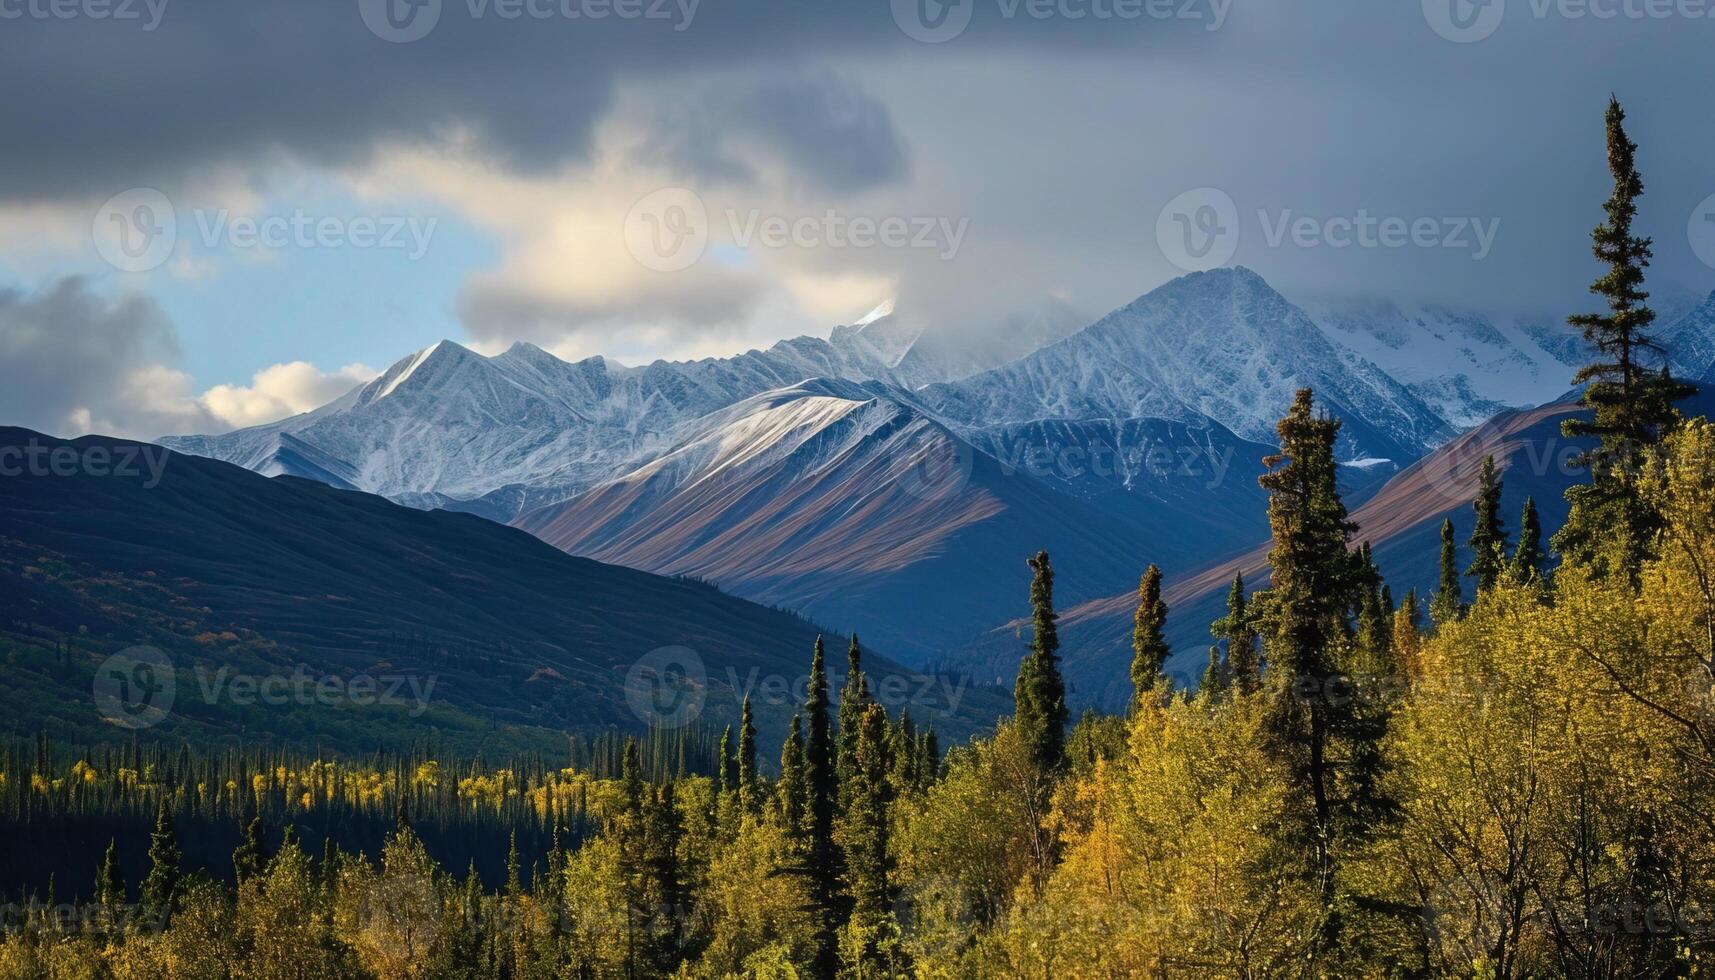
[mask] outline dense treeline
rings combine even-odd
[[[529,853],[544,853],[554,837],[573,847],[599,828],[592,821],[591,789],[620,776],[627,739],[613,731],[592,738],[573,734],[561,759],[553,763],[538,754],[491,762],[480,758],[459,764],[426,745],[402,753],[378,752],[358,761],[306,755],[285,748],[231,747],[205,752],[140,742],[77,748],[57,746],[46,736],[0,742],[0,816],[8,830],[0,839],[0,866],[9,869],[1,896],[52,897],[74,901],[90,899],[94,870],[110,839],[118,841],[121,867],[134,872],[146,866],[143,831],[164,804],[180,832],[186,866],[231,881],[231,855],[254,818],[276,840],[289,830],[317,851],[327,842],[354,853],[377,855],[401,813],[406,814],[437,860],[453,868],[474,862],[483,880],[497,884],[504,876],[507,841],[514,834]],[[648,731],[636,746],[644,777],[658,781],[716,770],[720,754],[717,735],[699,727]]]
[[[677,762],[708,747],[707,735],[611,743],[584,768],[448,766],[421,755],[345,763],[238,754],[172,757],[139,747],[56,760],[47,744],[11,746],[2,771],[8,832],[50,814],[123,813],[143,861],[92,845],[70,908],[13,908],[0,949],[0,977],[580,977],[1703,976],[1715,959],[1715,424],[1674,412],[1683,388],[1653,363],[1641,274],[1650,245],[1630,232],[1639,182],[1618,104],[1609,105],[1608,136],[1615,191],[1594,237],[1608,312],[1575,318],[1599,357],[1581,376],[1590,415],[1571,431],[1597,438],[1568,520],[1547,545],[1532,502],[1512,526],[1500,509],[1504,470],[1485,460],[1470,517],[1470,564],[1459,568],[1455,520],[1443,523],[1440,585],[1429,601],[1392,595],[1338,496],[1334,450],[1340,427],[1302,391],[1278,428],[1280,452],[1268,460],[1271,581],[1258,590],[1235,578],[1197,691],[1169,682],[1162,575],[1151,565],[1141,578],[1126,715],[1068,719],[1050,555],[1031,556],[1031,640],[1015,684],[1015,712],[989,735],[941,755],[934,736],[872,698],[855,637],[837,700],[820,640],[811,652],[807,695],[773,766],[763,760],[748,707],[700,767]],[[437,832],[480,825],[507,834],[498,876],[447,861]],[[204,811],[233,830],[230,873],[190,870],[186,821]],[[379,853],[341,842],[306,848],[307,831],[340,808],[388,824]]]

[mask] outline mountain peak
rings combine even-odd
[[[478,355],[454,341],[443,339],[397,362],[368,386],[364,402],[371,402],[387,397],[414,378],[413,385],[431,383],[461,365],[483,359]]]

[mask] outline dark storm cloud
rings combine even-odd
[[[942,50],[907,38],[885,0],[413,0],[440,10],[433,31],[410,43],[388,43],[365,26],[358,0],[152,0],[125,0],[141,19],[33,16],[47,0],[0,0],[0,132],[7,133],[7,151],[0,155],[0,200],[78,199],[148,183],[168,184],[222,165],[247,170],[278,155],[329,166],[362,162],[381,140],[433,143],[456,131],[476,133],[481,150],[506,167],[534,173],[579,157],[620,76],[682,83],[690,97],[705,93],[698,71],[776,66],[855,51]],[[726,102],[723,109],[836,188],[897,176],[903,155],[883,108],[846,88],[782,80]],[[1097,39],[1112,36],[1098,26],[1044,25],[1024,17],[1019,37],[1054,39],[1069,29]],[[996,10],[977,3],[977,20],[959,44],[978,43]],[[567,11],[609,11],[603,19],[564,16]],[[636,15],[613,16],[622,3]],[[151,8],[160,22],[146,31]]]
[[[0,420],[57,434],[80,432],[87,422],[110,431],[117,429],[140,435],[190,426],[205,430],[218,424],[191,405],[174,404],[159,384],[138,384],[132,379],[137,370],[178,361],[179,347],[174,328],[154,300],[140,295],[104,296],[92,291],[84,278],[62,278],[32,292],[10,289],[0,290],[0,364],[5,364],[6,383],[0,386]],[[159,395],[152,405],[146,395]]]
[[[475,340],[491,344],[521,340],[547,345],[603,336],[617,324],[649,323],[677,331],[741,322],[762,296],[758,281],[700,267],[675,275],[672,288],[645,289],[609,302],[595,304],[570,302],[544,296],[527,286],[503,282],[479,281],[469,285],[459,299],[459,316]]]
[[[705,88],[667,107],[653,127],[654,136],[633,154],[639,165],[666,163],[688,174],[715,181],[746,182],[753,176],[748,162],[734,152],[733,143],[741,140],[749,149],[762,148],[777,156],[818,190],[838,193],[866,188],[902,178],[907,170],[906,155],[886,107],[850,82],[828,74],[771,73],[764,79],[741,81],[730,87]]]

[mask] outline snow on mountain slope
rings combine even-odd
[[[660,573],[703,577],[744,598],[796,608],[823,622],[856,629],[899,655],[925,657],[1014,610],[1029,581],[1023,555],[1048,546],[1065,566],[1061,594],[1092,596],[1133,583],[1149,536],[1125,521],[1107,517],[972,448],[945,427],[899,401],[883,385],[817,380],[752,397],[693,425],[674,449],[634,471],[565,502],[523,514],[515,524],[570,552]]]
[[[1715,291],[1700,303],[1673,321],[1658,317],[1658,325],[1655,329],[1657,340],[1668,350],[1674,371],[1683,377],[1706,382],[1715,382]]]
[[[1345,455],[1411,460],[1453,434],[1431,408],[1371,362],[1333,345],[1314,323],[1252,271],[1239,267],[1192,274],[1169,282],[1074,335],[1009,364],[956,383],[931,385],[918,393],[926,406],[964,426],[978,426],[1052,419],[1114,419],[1159,418],[1190,423],[1207,417],[1255,443],[1272,441],[1274,425],[1300,387],[1313,387],[1327,407],[1347,421],[1341,448]]]
[[[229,461],[269,474],[287,473],[317,479],[332,473],[351,486],[413,505],[464,509],[505,520],[529,508],[560,500],[646,461],[671,446],[676,428],[752,395],[820,376],[865,380],[889,376],[884,350],[871,341],[874,325],[836,330],[832,339],[798,338],[733,357],[628,368],[596,357],[569,364],[532,345],[520,344],[489,358],[446,340],[401,360],[379,377],[318,410],[274,423],[215,436],[168,437],[159,441],[177,450]]]
[[[1307,307],[1308,312],[1332,342],[1377,365],[1431,407],[1453,428],[1465,430],[1508,408],[1533,406],[1554,400],[1571,388],[1570,379],[1583,355],[1579,344],[1555,345],[1551,351],[1538,344],[1538,337],[1549,337],[1538,319],[1495,316],[1444,308],[1402,306],[1383,301]]]

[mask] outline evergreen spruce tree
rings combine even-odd
[[[891,914],[893,898],[890,876],[891,858],[888,847],[888,813],[893,798],[890,784],[889,729],[885,711],[880,704],[869,704],[858,722],[847,818],[848,824],[847,873],[853,904],[853,913],[868,925]]]
[[[1240,571],[1235,576],[1227,599],[1227,616],[1213,624],[1212,633],[1227,642],[1225,666],[1231,688],[1245,694],[1254,693],[1261,684],[1260,667],[1257,657],[1255,627],[1248,609],[1243,577]]]
[[[1156,565],[1150,564],[1141,578],[1139,589],[1139,603],[1134,617],[1133,648],[1134,654],[1130,670],[1133,687],[1133,710],[1155,691],[1162,678],[1162,671],[1171,651],[1163,633],[1168,609],[1161,597],[1161,572]]]
[[[850,779],[849,762],[855,750],[860,721],[871,698],[866,677],[861,666],[861,650],[856,633],[851,636],[848,651],[847,674],[842,688],[838,712],[838,741],[836,749],[836,767],[841,785],[845,785]]]
[[[1258,480],[1269,493],[1268,515],[1273,538],[1269,558],[1272,580],[1263,636],[1270,667],[1268,733],[1271,750],[1289,767],[1298,803],[1293,832],[1313,860],[1316,885],[1326,906],[1334,899],[1337,786],[1331,743],[1350,719],[1351,700],[1305,695],[1303,691],[1326,691],[1340,673],[1331,648],[1349,630],[1346,617],[1351,605],[1354,563],[1346,542],[1354,527],[1339,497],[1334,449],[1341,423],[1314,410],[1312,391],[1303,389],[1277,428],[1281,452],[1263,460],[1268,469]],[[1335,932],[1331,917],[1323,932]]]
[[[788,736],[783,745],[780,759],[781,774],[778,786],[779,804],[783,824],[794,843],[802,845],[807,832],[806,815],[808,792],[806,777],[805,747],[802,732],[801,715],[793,714]]]
[[[247,824],[239,846],[234,851],[233,858],[236,880],[240,883],[263,872],[267,863],[263,825],[259,815],[254,815]]]
[[[110,917],[116,915],[120,906],[125,903],[126,890],[119,861],[116,839],[110,839],[110,844],[98,869],[95,887],[95,899],[104,913]]]
[[[742,703],[736,763],[738,792],[742,809],[748,813],[755,813],[759,802],[757,798],[756,733],[750,700],[747,695]]]
[[[908,709],[902,709],[899,721],[892,731],[888,749],[892,768],[891,776],[896,796],[915,793],[924,788],[918,771],[917,734]]]
[[[1493,456],[1489,454],[1482,463],[1478,492],[1474,504],[1474,524],[1468,543],[1474,555],[1466,574],[1476,579],[1476,590],[1480,593],[1492,589],[1500,577],[1506,563],[1506,535],[1500,512],[1502,483],[1498,477]]]
[[[735,791],[738,785],[738,761],[733,739],[732,727],[728,724],[723,731],[719,746],[719,756],[717,780],[718,791],[723,794]]]
[[[813,974],[820,978],[833,978],[838,968],[838,933],[845,919],[846,905],[841,890],[841,852],[833,837],[839,792],[834,762],[834,740],[823,641],[818,637],[813,656],[805,711],[808,727],[805,770],[808,789],[808,822],[809,834],[807,864],[816,925]]]
[[[1064,738],[1068,714],[1058,655],[1057,615],[1053,605],[1053,573],[1048,552],[1041,551],[1027,561],[1033,572],[1030,594],[1033,628],[1031,650],[1021,663],[1015,686],[1015,721],[1021,736],[1030,747],[1033,760],[1045,774],[1058,772],[1064,760]]]
[[[1521,518],[1519,541],[1511,562],[1512,574],[1518,581],[1525,582],[1536,580],[1542,576],[1545,556],[1542,549],[1540,519],[1533,499],[1527,496]]]
[[[936,780],[940,774],[940,760],[938,740],[935,730],[931,726],[920,738],[920,758],[918,767],[926,786]]]
[[[1211,701],[1218,701],[1224,694],[1228,686],[1227,667],[1224,661],[1221,649],[1218,645],[1211,645],[1208,650],[1208,661],[1199,686],[1199,692]]]
[[[1647,330],[1655,318],[1643,286],[1652,251],[1652,240],[1632,234],[1643,183],[1635,164],[1636,147],[1624,130],[1625,112],[1612,96],[1605,114],[1607,160],[1614,187],[1604,207],[1605,219],[1592,233],[1593,254],[1607,269],[1590,288],[1607,302],[1606,312],[1573,315],[1568,321],[1596,351],[1597,359],[1577,372],[1573,383],[1585,386],[1580,401],[1592,416],[1564,421],[1563,432],[1570,437],[1597,437],[1600,445],[1579,459],[1592,473],[1592,482],[1567,489],[1571,506],[1567,521],[1552,543],[1568,564],[1589,567],[1596,575],[1623,574],[1634,581],[1660,525],[1659,515],[1641,498],[1635,481],[1643,450],[1660,439],[1675,422],[1673,403],[1693,391],[1671,377],[1665,365],[1655,371],[1649,361],[1664,361],[1662,348]]]
[[[150,839],[148,854],[151,867],[142,884],[141,901],[144,914],[153,922],[164,922],[171,913],[173,902],[178,893],[182,875],[181,867],[182,853],[176,839],[174,823],[164,798],[159,805],[156,821]]]
[[[678,964],[682,947],[685,919],[689,903],[689,888],[679,855],[684,830],[670,780],[655,790],[646,809],[643,852],[644,868],[649,881],[648,893],[653,904],[665,921],[649,922],[649,933],[652,947],[650,955],[655,971],[661,975],[670,974]]]
[[[1439,587],[1431,603],[1431,617],[1438,626],[1459,619],[1463,614],[1463,600],[1457,565],[1454,527],[1450,518],[1444,520],[1441,530],[1441,539]]]

